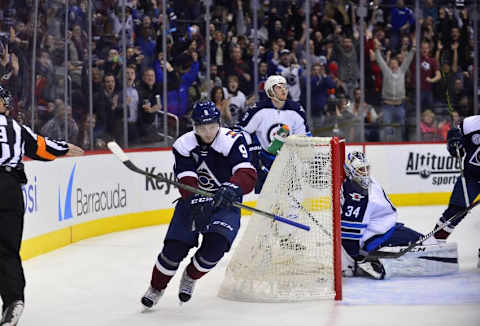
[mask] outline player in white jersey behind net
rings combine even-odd
[[[370,176],[370,165],[364,153],[355,151],[347,155],[344,166],[346,178],[342,185],[341,200],[341,231],[343,252],[342,257],[342,273],[346,276],[366,276],[381,279],[397,276],[426,276],[450,274],[458,271],[457,248],[455,243],[445,244],[437,244],[435,239],[431,238],[422,245],[398,258],[382,259],[366,259],[368,254],[379,249],[396,252],[417,241],[423,235],[397,222],[398,218],[397,211],[378,182]]]
[[[266,80],[264,88],[268,99],[258,102],[246,112],[241,121],[239,127],[250,145],[250,149],[255,148],[259,150],[259,154],[252,157],[252,161],[257,169],[258,177],[255,193],[260,193],[269,171],[281,145],[289,135],[293,135],[297,134],[311,136],[311,133],[306,121],[305,112],[301,105],[288,99],[288,91],[285,78],[279,75],[272,75]]]

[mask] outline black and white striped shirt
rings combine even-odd
[[[64,156],[68,151],[68,142],[55,140],[35,134],[29,127],[20,124],[11,118],[0,113],[0,166],[6,166],[15,167],[21,163],[24,155],[36,160],[47,161],[53,160],[58,156]]]

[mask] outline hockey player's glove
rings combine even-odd
[[[217,208],[227,208],[227,209],[231,207],[233,202],[241,202],[243,193],[240,187],[234,184],[229,182],[225,182],[215,193],[214,199],[214,207]]]
[[[448,131],[447,138],[447,148],[451,156],[456,157],[458,156],[457,151],[457,146],[460,153],[460,156],[464,156],[465,152],[463,138],[463,136],[459,128],[453,128]]]
[[[213,204],[213,197],[206,197],[199,194],[195,194],[189,198],[189,203],[192,214],[195,219],[206,217],[208,217],[209,218],[214,209]]]

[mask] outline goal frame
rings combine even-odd
[[[282,214],[288,218],[309,225],[310,231],[304,231],[274,223],[268,222],[255,216],[249,222],[246,230],[236,247],[228,264],[218,295],[224,299],[247,302],[295,302],[323,300],[342,300],[341,189],[344,178],[345,140],[337,137],[309,137],[298,135],[293,135],[288,138],[279,155],[274,161],[262,191],[257,200],[257,208]]]

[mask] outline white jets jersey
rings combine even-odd
[[[222,183],[229,181],[233,174],[240,168],[248,168],[255,169],[251,163],[244,137],[237,133],[227,128],[220,128],[219,132],[211,145],[201,145],[197,135],[192,131],[188,132],[177,139],[173,145],[173,152],[175,156],[175,162],[174,171],[177,178],[190,176],[198,179],[199,188],[208,191],[214,191],[218,189]]]
[[[311,133],[308,127],[305,116],[305,112],[299,104],[289,100],[286,101],[284,107],[280,110],[275,107],[270,99],[268,99],[257,103],[245,113],[239,126],[242,126],[243,130],[251,134],[255,134],[262,148],[266,150],[271,143],[278,129],[284,124],[288,126],[290,131],[290,135],[297,134],[311,136]]]
[[[376,235],[380,235],[385,233],[395,226],[398,216],[395,208],[386,195],[382,187],[377,183],[375,179],[371,178],[371,180],[367,195],[361,194],[358,190],[359,186],[349,179],[345,180],[342,186],[341,197],[341,205],[342,209],[341,216],[341,228],[342,244],[349,254],[354,256],[358,253],[358,249],[363,247],[365,241]]]

